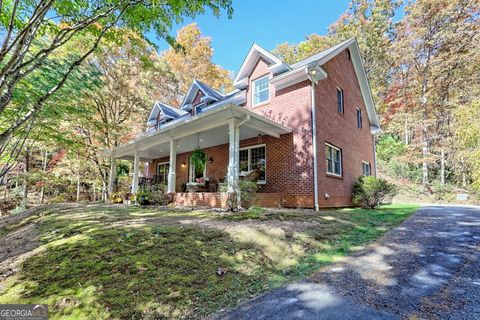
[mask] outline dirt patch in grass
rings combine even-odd
[[[19,271],[0,282],[0,303],[45,303],[49,305],[52,318],[89,318],[104,319],[115,318],[148,319],[171,318],[202,318],[222,308],[229,307],[262,291],[308,275],[322,266],[332,262],[374,240],[405,219],[415,210],[415,206],[384,207],[377,210],[345,209],[320,212],[306,211],[262,211],[229,214],[207,211],[168,210],[119,206],[92,205],[70,208],[46,208],[34,218],[26,217],[9,225],[8,237],[16,237],[22,228],[33,226],[38,237],[34,248],[26,247],[28,258],[24,260]],[[222,276],[216,275],[219,268],[227,271]]]

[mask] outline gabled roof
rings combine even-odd
[[[192,82],[192,83],[188,91],[183,100],[181,105],[181,109],[184,109],[185,106],[193,102],[197,93],[197,90],[200,90],[205,96],[205,97],[209,98],[213,101],[217,101],[223,99],[224,95],[220,92],[219,91],[196,79]]]
[[[345,41],[341,43],[329,48],[322,51],[297,62],[291,65],[292,69],[296,69],[309,64],[310,63],[318,61],[327,57],[330,55],[335,56],[338,52],[342,51],[350,44],[356,39],[352,38],[350,39]]]
[[[149,125],[155,125],[157,119],[159,115],[160,114],[165,117],[171,119],[175,119],[185,114],[187,114],[187,112],[178,108],[156,101],[148,118],[147,123]]]
[[[269,81],[273,84],[281,86],[290,85],[308,79],[308,69],[318,67],[323,65],[347,48],[350,50],[350,54],[365,105],[367,110],[368,116],[370,123],[374,128],[371,130],[379,130],[379,122],[374,103],[371,91],[365,71],[358,44],[355,38],[352,38],[341,43],[291,65],[290,64],[291,70],[282,74],[276,76]],[[325,76],[329,76],[326,72]]]
[[[244,89],[247,85],[247,79],[251,71],[260,57],[266,60],[269,64],[269,70],[274,74],[287,71],[291,68],[279,58],[270,52],[258,45],[259,44],[254,43],[250,49],[239,70],[238,71],[234,80],[234,86],[239,89]]]

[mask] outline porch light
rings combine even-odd
[[[314,76],[315,76],[317,72],[315,69],[311,69],[313,70],[310,70],[310,74]]]
[[[185,168],[186,164],[185,162],[182,162],[181,165],[182,168]]]
[[[208,164],[212,164],[213,162],[213,158],[211,155],[208,159]]]

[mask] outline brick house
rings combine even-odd
[[[136,193],[140,181],[165,182],[176,204],[192,205],[225,206],[225,196],[218,188],[225,183],[229,192],[237,192],[239,178],[255,169],[259,171],[257,203],[264,206],[306,207],[313,208],[351,205],[351,191],[355,179],[361,175],[376,175],[374,135],[381,130],[356,40],[351,39],[291,65],[285,63],[271,53],[256,44],[251,47],[234,79],[234,92],[222,93],[195,79],[179,109],[157,101],[148,118],[148,129],[140,138],[107,152],[112,160],[112,171],[116,159],[128,159],[134,162],[132,189]],[[204,150],[208,158],[204,172],[199,172],[189,160],[190,153],[197,148]],[[195,189],[185,190],[185,185],[203,184],[202,193]],[[146,162],[144,177],[139,177],[139,162]],[[205,179],[210,187],[205,188]]]

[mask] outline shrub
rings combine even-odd
[[[258,186],[256,182],[248,181],[239,181],[239,187],[241,194],[241,202],[240,206],[243,208],[249,208],[252,206],[255,199],[255,194],[258,190]],[[237,200],[236,196],[233,194],[228,195],[227,204],[228,208],[232,211],[238,207]],[[227,192],[227,186],[225,186],[220,189],[221,192]]]
[[[384,179],[377,178],[373,176],[362,176],[358,178],[353,187],[353,203],[364,208],[371,209],[381,204],[387,203],[391,202],[391,200],[397,193],[397,188],[395,185],[388,182]]]
[[[120,192],[115,192],[111,194],[110,198],[111,202],[116,204],[123,203],[125,197],[124,193]]]
[[[171,201],[171,197],[163,191],[162,186],[158,187],[160,188],[154,188],[151,192],[151,194],[150,203],[154,205],[168,205]]]
[[[141,190],[135,195],[136,201],[137,203],[141,205],[149,205],[152,198],[152,193],[147,189],[145,188]]]
[[[434,196],[435,200],[443,200],[450,201],[454,200],[455,196],[453,192],[452,186],[447,184],[443,184],[443,185],[439,182],[438,181],[434,181],[432,185],[434,193]]]

